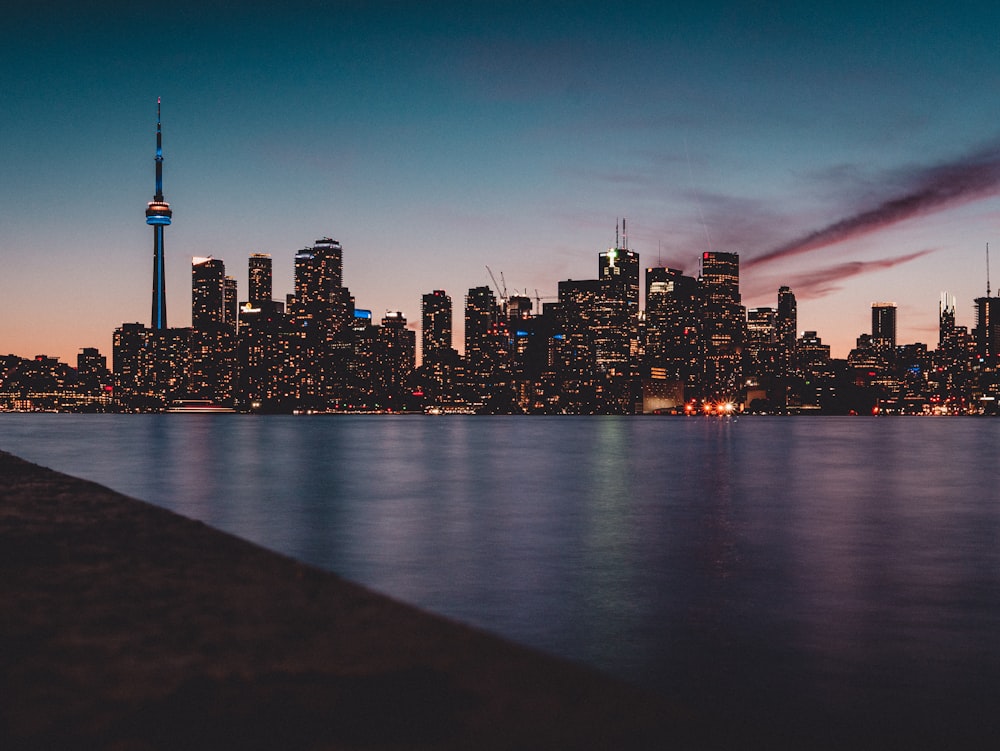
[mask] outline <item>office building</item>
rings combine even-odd
[[[249,255],[248,268],[248,301],[252,307],[263,307],[263,303],[270,303],[273,297],[272,284],[272,259],[269,254],[259,253]]]
[[[701,302],[701,337],[703,365],[702,396],[708,400],[733,402],[738,400],[743,386],[741,361],[746,317],[739,290],[739,256],[735,253],[710,251],[702,253],[702,270],[700,280]]]
[[[795,296],[788,286],[780,286],[778,293],[778,301],[775,319],[776,333],[779,356],[779,375],[786,378],[796,367],[795,351],[797,338],[797,304]]]
[[[896,348],[896,304],[892,302],[873,302],[871,308],[872,327],[871,325],[872,346],[881,351],[890,352]]]
[[[192,259],[192,327],[197,330],[208,330],[223,324],[226,319],[226,287],[224,262],[220,259],[196,257]]]
[[[452,347],[452,299],[444,290],[435,290],[422,296],[421,358],[423,364],[440,361]]]
[[[1000,297],[987,296],[975,299],[977,313],[975,335],[976,358],[987,367],[995,367],[1000,350]]]

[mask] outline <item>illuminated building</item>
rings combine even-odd
[[[530,318],[532,306],[530,297],[513,295],[509,297],[507,301],[507,308],[508,314],[507,319],[512,325],[516,325],[516,321]]]
[[[681,270],[663,267],[646,268],[646,317],[645,376],[658,375],[657,379],[680,382],[689,399],[694,395],[701,378],[701,366],[699,336],[701,322],[699,288],[697,279],[683,275]]]
[[[162,409],[172,400],[186,397],[186,378],[188,369],[191,329],[148,329],[140,323],[127,323],[115,330],[113,342],[114,398],[116,406],[127,411],[145,411]]]
[[[435,290],[430,293],[424,294],[422,298],[422,328],[421,333],[422,351],[422,362],[426,364],[440,359],[446,352],[452,348],[452,304],[451,297],[443,290]]]
[[[789,287],[781,286],[778,292],[778,302],[775,320],[777,342],[779,346],[779,376],[785,377],[796,368],[795,350],[797,335],[797,304],[795,296]]]
[[[465,301],[465,317],[464,335],[467,384],[470,390],[469,398],[478,403],[485,403],[497,397],[498,393],[506,389],[510,380],[509,332],[496,298],[488,286],[469,288]]]
[[[975,342],[977,358],[988,367],[996,366],[998,354],[1000,354],[1000,297],[987,297],[976,298],[977,319],[975,333]]]
[[[289,330],[286,340],[289,358],[286,378],[298,410],[327,410],[340,399],[349,375],[349,364],[344,358],[350,350],[354,312],[354,301],[349,292],[342,284],[342,247],[338,241],[322,237],[311,246],[295,254],[295,293],[290,299],[286,310]]]
[[[871,329],[872,343],[875,348],[884,351],[893,351],[896,346],[896,304],[891,302],[874,302],[871,307],[872,325]]]
[[[208,400],[227,406],[232,404],[236,353],[235,328],[236,308],[235,279],[226,276],[224,263],[221,259],[194,257],[192,261],[192,325],[186,396],[191,399]]]
[[[779,366],[779,351],[777,340],[776,311],[770,307],[760,307],[747,310],[746,335],[743,356],[744,377],[749,385],[761,386],[767,384],[777,375]]]
[[[452,299],[444,290],[435,290],[422,296],[421,319],[421,371],[424,377],[422,389],[427,395],[427,401],[451,399],[454,395],[454,385],[459,366],[458,353],[452,348]]]
[[[236,363],[236,381],[234,385],[235,408],[242,411],[275,412],[291,410],[294,378],[286,372],[289,352],[290,332],[286,330],[283,304],[272,299],[272,264],[270,255],[256,253],[249,256],[248,265],[248,285],[250,300],[239,304],[238,317]]]
[[[408,380],[415,366],[416,342],[416,333],[407,327],[407,320],[403,314],[398,312],[386,312],[376,333],[378,355],[375,365],[375,380],[385,399],[386,406],[398,409],[404,401]]]
[[[702,270],[700,279],[702,336],[703,378],[701,386],[704,397],[713,401],[733,402],[737,400],[742,388],[742,374],[741,359],[744,340],[745,310],[741,304],[739,285],[739,257],[737,253],[717,252],[703,252],[702,257]]]
[[[553,313],[552,364],[558,381],[562,410],[572,414],[586,414],[596,411],[597,391],[597,366],[594,327],[597,306],[602,294],[602,284],[600,280],[565,280],[558,283],[558,305],[545,307]]]
[[[632,315],[636,314],[639,310],[640,276],[639,254],[628,248],[627,233],[621,247],[616,236],[616,247],[607,250],[599,254],[598,279],[619,282],[622,287],[622,295],[628,306]]]
[[[223,317],[225,324],[235,332],[238,316],[238,290],[236,278],[230,276],[226,276],[223,281],[224,287],[224,315]]]
[[[820,373],[826,369],[830,362],[830,345],[823,343],[816,331],[805,331],[797,341],[797,351],[802,370],[809,375]]]
[[[192,261],[192,327],[199,330],[206,330],[224,323],[226,307],[225,268],[222,259],[194,257]]]
[[[151,328],[157,331],[167,329],[165,289],[164,252],[164,228],[171,223],[172,213],[168,203],[164,199],[162,183],[162,167],[163,163],[160,115],[160,101],[158,97],[157,106],[156,149],[155,160],[155,191],[153,201],[149,202],[146,212],[146,223],[153,227],[154,252],[152,302],[152,317]]]
[[[262,303],[270,303],[273,297],[272,286],[272,260],[270,254],[254,253],[249,256],[248,267],[248,302],[255,307],[262,307]]]

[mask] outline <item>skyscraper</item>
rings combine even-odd
[[[987,296],[976,299],[977,319],[975,334],[976,354],[986,365],[991,366],[995,365],[1000,354],[1000,297]]]
[[[947,350],[953,347],[955,334],[956,322],[955,315],[956,301],[955,296],[946,292],[942,292],[939,304],[939,333],[938,350]]]
[[[700,314],[698,280],[693,277],[684,276],[681,270],[664,267],[651,267],[646,269],[646,350],[645,355],[650,374],[654,371],[665,379],[682,382],[685,391],[693,395],[701,376],[699,349]]]
[[[703,253],[701,281],[704,379],[702,385],[705,398],[731,401],[737,399],[742,388],[741,356],[745,325],[745,310],[741,304],[739,285],[739,256],[735,253],[709,251]]]
[[[461,369],[458,354],[452,347],[452,299],[444,290],[435,290],[422,296],[422,328],[421,333],[422,351],[421,356],[422,388],[428,401],[442,402],[451,400],[455,395],[455,384],[461,381],[459,374]]]
[[[422,349],[422,363],[426,365],[440,359],[452,346],[452,302],[450,296],[443,290],[435,290],[430,293],[424,294],[422,298],[422,329],[421,333]]]
[[[481,401],[487,401],[503,388],[509,380],[510,351],[509,330],[492,290],[487,285],[469,289],[465,302],[465,349],[466,371],[471,398]]]
[[[623,295],[628,304],[630,314],[634,315],[639,310],[640,277],[639,254],[627,248],[627,234],[625,240],[619,243],[616,236],[616,247],[603,252],[599,254],[599,279],[618,282],[622,285]],[[624,247],[617,247],[620,244]]]
[[[238,287],[236,277],[229,276],[225,276],[223,280],[224,296],[224,308],[223,321],[234,332],[237,324],[238,310]]]
[[[248,300],[252,307],[263,307],[262,303],[271,303],[273,294],[272,289],[272,260],[270,254],[255,253],[250,255],[248,264],[249,270],[249,291]]]
[[[894,350],[896,346],[896,304],[892,302],[874,302],[871,307],[872,311],[872,343],[875,348],[881,350]]]
[[[152,319],[151,328],[155,330],[167,329],[165,290],[164,257],[164,227],[171,223],[172,212],[163,195],[162,178],[162,142],[160,116],[160,98],[157,102],[156,150],[155,159],[155,191],[153,201],[149,202],[146,212],[146,223],[153,227],[154,251],[152,301]]]
[[[797,338],[797,304],[795,296],[789,287],[781,286],[778,292],[778,302],[775,322],[779,356],[779,375],[785,376],[796,367],[795,355]]]
[[[205,330],[221,324],[225,321],[226,297],[224,261],[210,257],[194,257],[192,261],[192,328]]]

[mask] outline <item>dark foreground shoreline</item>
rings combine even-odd
[[[0,452],[0,749],[341,749],[690,748],[704,745],[721,730],[707,727],[692,712],[586,669],[532,651],[391,600],[346,581],[165,510]]]

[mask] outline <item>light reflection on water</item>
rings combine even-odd
[[[1000,421],[979,419],[743,418],[739,420],[600,418],[122,416],[0,415],[0,448],[183,513],[416,604],[647,685],[680,700],[711,705],[752,725],[777,701],[798,710],[804,727],[821,716],[885,723],[887,735],[905,721],[916,738],[939,732],[955,740],[955,723],[971,719],[1000,685],[1000,490]]]

